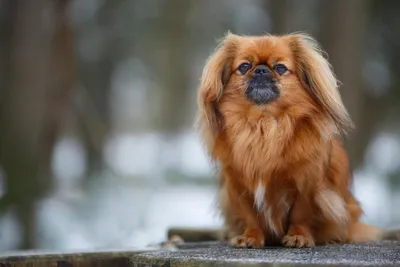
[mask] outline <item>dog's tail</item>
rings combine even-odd
[[[370,242],[374,241],[387,240],[400,240],[400,229],[387,230],[383,229],[377,227],[362,223],[356,223],[352,228],[352,234],[351,241],[355,243]]]

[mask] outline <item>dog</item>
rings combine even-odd
[[[261,248],[265,246],[282,244],[287,247],[312,247],[316,245],[335,243],[364,242],[383,239],[385,234],[384,230],[360,222],[363,211],[350,190],[352,175],[347,154],[342,143],[342,138],[355,127],[341,99],[338,87],[338,81],[321,47],[312,36],[302,33],[279,35],[245,36],[228,33],[208,59],[203,70],[198,91],[198,125],[202,140],[212,161],[217,164],[220,179],[219,206],[231,245],[238,248]]]

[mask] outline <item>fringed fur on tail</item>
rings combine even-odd
[[[358,223],[352,227],[352,236],[350,242],[355,243],[371,242],[375,241],[386,240],[400,240],[400,229],[386,230],[381,229],[377,227],[369,225],[362,223]]]

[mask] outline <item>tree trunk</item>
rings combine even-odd
[[[86,153],[86,160],[87,164],[85,177],[89,183],[93,177],[93,173],[99,171],[104,167],[103,148],[106,139],[112,128],[111,115],[110,95],[113,72],[122,59],[126,57],[126,51],[121,46],[120,42],[110,37],[104,40],[105,44],[103,44],[104,50],[100,57],[93,62],[79,61],[79,70],[81,77],[82,86],[78,88],[80,94],[81,100],[75,107],[75,115],[79,136],[84,146]],[[116,11],[124,1],[122,0],[116,0],[112,1],[106,1],[99,9],[93,19],[97,25],[96,27],[102,27],[106,34],[110,34],[105,29],[113,25],[115,17],[113,16]],[[93,31],[92,24],[86,27],[84,25],[79,34],[84,35]]]
[[[156,126],[162,131],[170,135],[181,129],[187,119],[185,110],[187,101],[190,94],[190,88],[188,88],[188,82],[187,63],[188,53],[187,36],[187,32],[185,20],[189,9],[192,2],[188,0],[179,3],[175,1],[168,1],[164,10],[163,18],[159,21],[164,24],[160,26],[164,33],[162,33],[162,41],[165,45],[167,53],[162,65],[156,66],[156,68],[160,68],[157,74],[162,88],[157,92],[158,96],[161,100],[160,102],[161,106],[156,121]]]
[[[50,166],[52,151],[60,130],[63,115],[68,105],[68,93],[72,86],[71,82],[72,64],[71,58],[73,58],[70,33],[66,24],[65,7],[67,1],[41,0],[30,1],[18,0],[8,0],[6,4],[10,15],[8,23],[9,33],[4,41],[8,44],[4,47],[4,53],[9,54],[4,63],[5,76],[0,115],[0,163],[5,173],[7,186],[6,196],[2,199],[3,207],[10,204],[15,207],[22,230],[20,249],[31,249],[36,247],[36,203],[48,190],[52,180]]]
[[[370,139],[373,126],[363,114],[365,110],[366,93],[363,87],[363,81],[362,72],[363,70],[364,46],[367,23],[369,0],[336,0],[334,1],[324,1],[321,6],[325,12],[325,29],[322,41],[326,50],[329,55],[329,59],[333,66],[336,74],[342,85],[340,89],[344,103],[348,110],[357,127],[357,132],[351,134],[349,140],[346,144],[353,167],[357,167],[362,163],[365,149]]]
[[[272,25],[272,34],[283,34],[288,33],[295,27],[294,18],[294,11],[295,0],[279,0],[281,1],[273,0],[268,1]]]

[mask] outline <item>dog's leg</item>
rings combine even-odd
[[[290,216],[290,222],[287,234],[283,238],[282,242],[285,246],[290,247],[295,247],[299,248],[304,247],[311,247],[315,246],[315,241],[311,229],[310,224],[312,213],[311,207],[307,202],[307,200],[301,195],[299,193],[293,205]]]
[[[238,248],[260,248],[264,247],[265,237],[261,222],[263,216],[258,216],[257,211],[254,207],[253,201],[251,195],[247,193],[245,188],[243,188],[231,181],[225,182],[220,191],[220,207],[224,215],[226,225],[231,237],[234,236],[230,241],[231,246]]]

